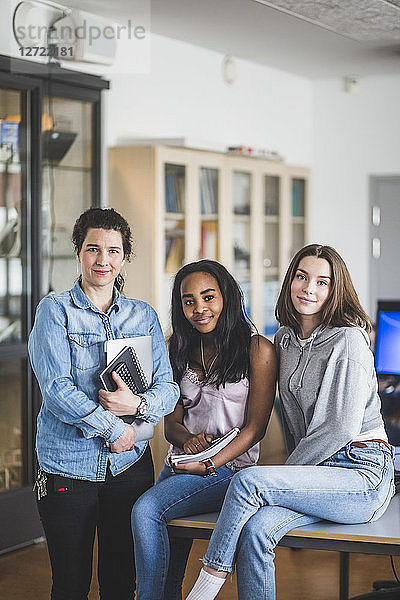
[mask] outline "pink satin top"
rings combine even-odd
[[[249,390],[249,382],[247,377],[235,383],[229,382],[217,389],[215,385],[200,381],[196,373],[188,368],[180,383],[181,397],[184,409],[183,425],[193,434],[204,432],[211,434],[217,439],[235,427],[243,428],[246,418],[246,409]],[[227,463],[228,467],[236,470],[256,464],[259,456],[259,444],[257,443],[246,452]],[[169,453],[178,454],[183,453],[182,449],[171,446]]]

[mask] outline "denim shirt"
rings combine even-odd
[[[98,391],[102,387],[99,375],[106,366],[104,343],[108,339],[152,335],[153,379],[151,387],[141,395],[148,401],[148,409],[143,418],[155,425],[163,416],[173,411],[179,395],[179,387],[174,381],[162,331],[155,310],[145,302],[124,297],[114,288],[113,302],[106,314],[101,311],[86,297],[78,281],[72,289],[59,294],[51,294],[42,299],[37,308],[34,326],[29,337],[28,347],[31,363],[40,387],[43,399],[37,422],[36,450],[41,468],[47,472],[90,481],[104,481],[108,464],[113,475],[119,474],[137,461],[146,450],[147,441],[138,442],[133,449],[119,454],[110,452],[106,442],[111,444],[117,441],[125,431],[125,422],[98,404]]]

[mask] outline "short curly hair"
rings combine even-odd
[[[114,230],[121,233],[124,255],[128,262],[131,258],[133,250],[133,241],[131,229],[128,223],[124,217],[112,208],[105,208],[91,207],[80,215],[76,221],[73,230],[72,237],[72,241],[79,255],[87,235],[88,230],[92,228],[97,229]],[[124,284],[124,279],[120,273],[116,281],[116,285],[121,292]]]

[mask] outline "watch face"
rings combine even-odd
[[[137,409],[137,414],[139,415],[144,415],[147,409],[147,402],[143,397]]]

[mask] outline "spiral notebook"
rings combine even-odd
[[[99,376],[105,389],[109,391],[115,391],[117,386],[112,376],[113,371],[117,372],[134,394],[139,394],[144,392],[151,386],[152,380],[152,369],[153,365],[152,356],[152,336],[137,336],[139,337],[122,338],[105,341],[105,348],[107,359],[107,366]],[[125,422],[133,425],[136,431],[136,441],[148,440],[154,436],[154,425],[132,415],[126,415],[120,418]]]
[[[117,372],[134,394],[139,394],[144,392],[150,386],[136,352],[134,348],[125,345],[122,349],[107,366],[99,376],[106,390],[113,391],[117,390],[117,385],[112,376],[112,372]]]
[[[104,349],[106,353],[107,364],[109,364],[120,352],[124,347],[133,347],[140,362],[145,375],[148,382],[151,382],[152,378],[153,363],[152,348],[152,336],[147,335],[145,336],[139,336],[107,340],[104,345]]]

